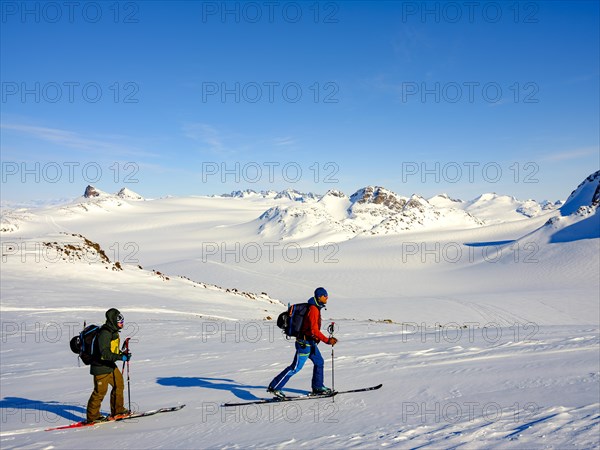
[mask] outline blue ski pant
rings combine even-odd
[[[269,388],[280,390],[284,387],[291,377],[300,371],[308,358],[313,362],[312,389],[318,389],[324,387],[324,360],[318,348],[317,343],[311,340],[297,340],[295,344],[296,351],[292,363],[273,379],[269,385]]]

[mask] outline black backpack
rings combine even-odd
[[[89,365],[94,360],[99,358],[98,353],[99,353],[97,341],[97,337],[101,328],[100,326],[94,325],[84,326],[84,328],[79,335],[73,337],[70,341],[70,347],[73,352],[79,355],[79,357],[85,365]]]
[[[300,303],[289,306],[288,309],[280,314],[277,319],[277,325],[287,337],[299,337],[304,320],[305,317],[311,305],[307,303]]]

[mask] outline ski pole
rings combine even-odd
[[[123,367],[123,371],[125,368],[125,364],[127,364],[127,381],[128,399],[128,403],[130,414],[131,412],[131,406],[130,385],[130,370],[129,359],[125,362],[124,360]],[[129,342],[130,338],[128,336],[125,341],[124,346],[123,346],[127,354],[128,352],[129,354]]]
[[[122,346],[121,350],[124,354],[127,351],[128,341],[129,338],[126,338],[126,339]],[[122,373],[126,373],[125,372],[126,361],[123,361],[122,372]]]
[[[128,395],[128,408],[131,413],[131,401],[130,380],[130,361],[128,358],[127,363],[127,375]],[[129,353],[129,338],[127,338],[126,341],[127,349],[127,353]]]
[[[332,344],[331,351],[332,372],[332,391],[335,391],[334,378],[334,347]],[[335,323],[333,322],[332,321],[328,327],[329,337],[332,338],[334,333],[335,327]]]

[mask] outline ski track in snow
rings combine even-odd
[[[88,313],[90,312],[103,313],[107,310],[105,308],[91,307],[46,307],[42,308],[26,307],[17,307],[7,306],[2,308],[4,312],[34,312],[44,314],[53,314],[59,312],[67,312]],[[236,321],[240,319],[223,316],[209,315],[192,313],[189,311],[168,309],[164,308],[138,308],[128,308],[128,312],[135,313],[164,314],[181,315],[187,316],[194,315],[207,319]]]

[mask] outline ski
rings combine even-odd
[[[250,401],[243,402],[225,403],[220,406],[224,407],[228,407],[241,406],[255,404],[274,403],[295,401],[312,399],[327,398],[335,396],[337,393],[335,392],[331,394],[321,394],[315,395],[311,394],[296,396],[276,397],[259,399]]]
[[[276,403],[285,402],[314,399],[331,398],[338,395],[343,394],[376,390],[381,388],[382,384],[379,385],[363,388],[354,389],[342,391],[335,391],[330,394],[315,394],[317,395],[310,394],[295,396],[278,397],[259,399],[251,401],[241,402],[231,402],[222,404],[222,407],[232,407],[256,404]]]
[[[157,414],[162,413],[177,411],[183,408],[185,404],[172,407],[166,407],[142,412],[138,412],[127,415],[119,416],[116,417],[103,422],[89,423],[85,421],[77,422],[67,425],[56,427],[46,429],[45,431],[50,431],[86,427],[91,427],[93,426],[107,424],[120,421],[149,416]]]
[[[340,391],[336,391],[336,395],[339,394],[351,393],[358,392],[362,392],[376,390],[380,389],[383,385],[379,384],[374,386],[363,388],[359,388],[350,390]]]

